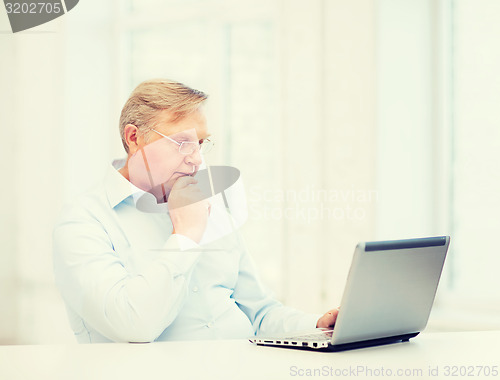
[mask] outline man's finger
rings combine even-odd
[[[328,318],[330,327],[331,326],[333,326],[337,318],[339,310],[337,309],[333,309],[328,312],[327,313]]]
[[[179,178],[178,178],[172,187],[173,191],[175,189],[179,189],[187,187],[189,185],[193,184],[197,184],[198,182],[196,179],[190,176],[183,176]]]

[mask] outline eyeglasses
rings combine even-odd
[[[198,141],[199,142],[185,141],[179,142],[159,132],[154,129],[151,130],[171,141],[179,146],[179,153],[186,155],[191,155],[197,150],[204,154],[209,152],[212,148],[214,144],[210,139],[206,138]]]

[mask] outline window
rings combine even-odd
[[[474,299],[480,299],[500,305],[500,278],[497,271],[500,266],[500,256],[498,252],[498,231],[500,231],[500,203],[498,191],[500,187],[500,115],[498,108],[500,101],[500,82],[497,71],[500,66],[500,3],[494,0],[486,1],[454,0],[451,4],[453,45],[451,50],[452,80],[451,104],[452,118],[452,212],[451,216],[453,236],[453,274],[450,280],[452,289],[458,294]]]

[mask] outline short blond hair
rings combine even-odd
[[[135,125],[141,132],[145,133],[154,128],[157,121],[156,118],[161,111],[165,110],[171,112],[173,117],[170,121],[175,122],[196,111],[199,107],[208,97],[205,93],[191,88],[181,83],[165,79],[155,79],[142,82],[134,89],[122,110],[120,118],[120,134],[123,146],[128,154],[129,150],[124,134],[125,126],[129,124]]]

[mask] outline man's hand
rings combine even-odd
[[[328,328],[333,327],[337,318],[339,312],[339,308],[335,309],[333,309],[324,314],[318,321],[316,327],[319,328]]]
[[[185,236],[198,243],[199,243],[205,231],[210,210],[210,205],[197,185],[197,180],[190,176],[182,176],[174,184],[168,198],[168,206],[170,215],[174,228],[174,232]]]

